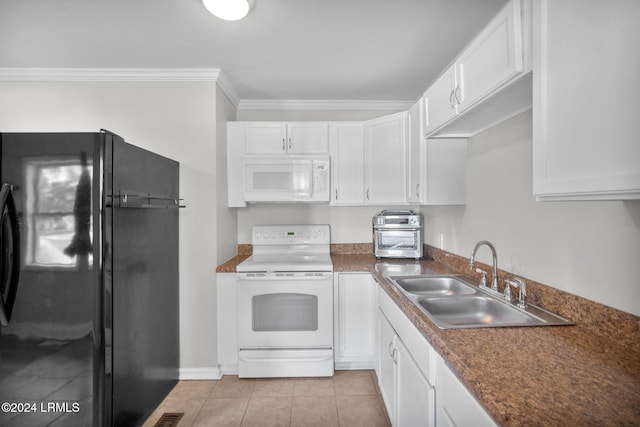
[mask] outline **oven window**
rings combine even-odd
[[[281,331],[314,331],[318,330],[318,297],[314,295],[294,293],[275,293],[252,296],[252,327],[254,332]]]
[[[413,231],[393,231],[387,230],[383,232],[378,232],[377,244],[379,249],[383,249],[387,250],[392,249],[413,249],[417,248],[417,232]]]

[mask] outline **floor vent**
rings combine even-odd
[[[184,415],[184,413],[164,413],[156,423],[153,427],[173,427],[177,426],[180,420]]]

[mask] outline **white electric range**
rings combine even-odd
[[[333,267],[330,255],[330,225],[264,225],[252,227],[253,254],[238,266],[238,321],[239,377],[278,377],[333,376]]]

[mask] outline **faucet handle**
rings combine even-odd
[[[526,308],[526,282],[522,279],[518,277],[514,277],[513,280],[505,279],[505,300],[507,295],[508,290],[510,295],[509,286],[513,286],[519,290],[519,294],[518,305],[519,308]]]
[[[482,278],[480,282],[479,287],[487,287],[487,280],[486,278],[487,272],[477,267],[475,271],[482,274]]]
[[[505,300],[511,302],[513,299],[511,291],[511,285],[513,285],[516,287],[520,286],[517,283],[517,282],[509,280],[510,279],[505,279],[505,283],[503,295]]]

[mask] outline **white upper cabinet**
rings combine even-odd
[[[423,115],[423,101],[421,99],[409,109],[408,114],[409,125],[407,171],[407,202],[411,204],[422,204],[424,201],[424,195],[426,192],[426,184],[425,179],[426,175],[425,154],[425,142],[423,136],[423,128],[421,119]]]
[[[330,147],[332,175],[332,186],[331,205],[406,205],[406,178],[408,126],[407,112],[405,111],[364,122],[332,122],[330,126]]]
[[[331,184],[331,205],[362,205],[364,201],[364,122],[331,122],[330,127]]]
[[[519,73],[523,71],[523,53],[520,1],[514,0],[507,4],[501,11],[461,54],[456,62],[458,81],[458,86],[454,92],[454,97],[459,106],[459,112],[463,112],[488,95]]]
[[[243,122],[246,128],[245,149],[245,154],[326,154],[329,150],[329,141],[328,130],[329,126],[327,122]]]
[[[365,125],[365,203],[371,205],[406,204],[406,174],[405,169],[406,165],[407,121],[407,111],[402,112],[367,121]]]
[[[457,205],[466,203],[466,174],[467,140],[463,138],[424,138],[422,121],[423,113],[423,102],[420,100],[408,110],[409,128],[407,170],[407,200],[409,204],[436,205]]]
[[[424,93],[425,109],[425,134],[429,136],[440,134],[463,136],[468,137],[531,106],[530,85],[528,92],[526,86],[507,95],[502,99],[494,100],[490,108],[478,109],[487,99],[495,97],[518,80],[530,70],[530,24],[530,0],[512,0],[505,6],[473,41],[461,53],[454,62]],[[460,121],[465,123],[454,132],[447,131],[448,125]],[[463,119],[471,110],[476,110],[476,117],[470,117],[466,124]]]
[[[458,113],[458,102],[455,97],[458,86],[457,69],[457,65],[455,64],[450,67],[428,88],[423,97],[424,101],[425,127],[424,131],[428,134],[442,125],[455,117]]]
[[[637,76],[640,65],[640,2],[617,0],[586,3],[580,0],[546,1],[535,1],[534,18],[534,32],[533,117],[533,192],[538,200],[611,200],[640,199],[640,122],[638,116],[640,109],[640,81]]]

